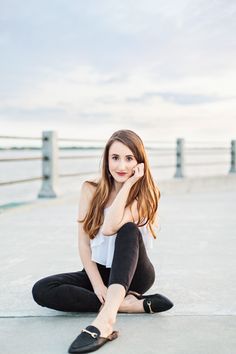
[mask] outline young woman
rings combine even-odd
[[[96,350],[108,341],[117,338],[118,332],[112,330],[118,312],[137,313],[152,313],[166,311],[174,305],[170,300],[161,294],[143,295],[153,284],[155,279],[155,270],[146,252],[152,247],[152,242],[156,237],[154,230],[157,226],[157,212],[160,193],[152,177],[145,149],[142,141],[136,133],[130,130],[118,130],[109,138],[104,150],[101,176],[98,181],[87,181],[83,183],[80,195],[78,220],[79,230],[78,244],[83,270],[71,273],[65,273],[49,276],[38,281],[33,287],[32,292],[34,299],[39,305],[62,311],[91,312],[98,312],[97,316],[91,324],[81,331],[69,348],[69,353],[85,353]]]

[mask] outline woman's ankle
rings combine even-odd
[[[116,320],[116,314],[113,314],[111,310],[108,308],[107,307],[105,303],[104,305],[100,311],[97,317],[100,321],[100,319],[105,322],[112,326],[115,324]]]

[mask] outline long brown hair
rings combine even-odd
[[[127,146],[132,152],[138,163],[144,162],[144,175],[132,186],[125,206],[131,206],[134,200],[137,199],[138,216],[139,214],[138,226],[143,226],[147,224],[152,235],[156,238],[153,228],[154,222],[157,227],[156,219],[158,204],[160,197],[160,192],[152,177],[148,160],[142,140],[136,133],[130,130],[119,130],[114,132],[106,144],[102,158],[102,167],[101,176],[98,182],[88,181],[87,182],[96,187],[89,209],[84,219],[78,221],[83,223],[84,231],[88,234],[90,239],[94,239],[104,221],[104,214],[103,212],[114,184],[114,180],[109,171],[108,160],[110,146],[117,140]]]

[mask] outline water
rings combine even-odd
[[[59,179],[59,189],[61,193],[73,192],[78,193],[82,181],[86,179],[100,174],[100,169],[103,149],[95,150],[88,150],[82,149],[80,150],[60,150],[60,157],[65,156],[76,156],[80,155],[85,156],[91,155],[95,158],[71,159],[67,160],[59,159],[59,174],[94,172],[94,174],[63,178]],[[227,175],[230,167],[230,153],[229,149],[219,149],[210,152],[202,151],[196,151],[190,152],[186,151],[185,160],[186,165],[185,170],[185,175],[189,177],[199,176]],[[38,181],[8,185],[9,186],[0,186],[0,205],[10,206],[35,200],[40,189],[42,182]],[[41,160],[34,161],[0,162],[0,182],[31,178],[36,177],[40,177],[42,173]],[[153,151],[147,150],[152,173],[156,181],[172,179],[175,173],[175,148],[168,151],[160,150]],[[41,150],[0,150],[0,159],[24,157],[41,157]]]

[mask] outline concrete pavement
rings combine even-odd
[[[181,188],[160,184],[162,195],[160,202],[160,226],[158,238],[150,256],[156,268],[156,281],[149,293],[160,293],[170,298],[176,304],[171,310],[158,314],[118,314],[116,327],[120,332],[119,338],[100,349],[99,353],[129,353],[134,350],[137,354],[149,353],[172,354],[231,354],[235,353],[236,339],[236,287],[235,282],[236,274],[235,246],[236,222],[235,213],[236,197],[235,178],[227,179],[221,183],[211,184],[185,184]],[[30,204],[4,211],[0,216],[0,228],[1,238],[0,259],[1,263],[0,272],[1,285],[0,296],[0,334],[1,352],[5,354],[54,354],[67,353],[68,347],[83,327],[87,326],[94,318],[96,314],[65,313],[41,307],[34,302],[31,295],[31,288],[35,281],[48,275],[79,270],[82,266],[78,255],[77,244],[77,226],[78,194],[69,193],[57,199],[36,201]]]

